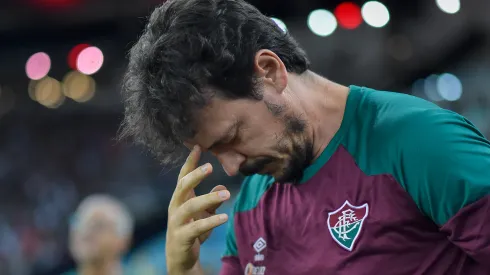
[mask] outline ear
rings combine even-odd
[[[273,87],[277,92],[282,93],[287,86],[288,80],[288,74],[284,64],[280,58],[273,52],[267,49],[263,49],[258,51],[255,56],[254,65],[256,76],[262,79],[264,85],[269,85]]]

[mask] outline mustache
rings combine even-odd
[[[247,162],[240,167],[239,171],[242,175],[246,176],[250,176],[251,175],[256,174],[263,170],[265,166],[273,162],[274,160],[273,158],[269,157],[262,157],[250,162]]]

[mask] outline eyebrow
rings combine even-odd
[[[236,127],[237,129],[239,123],[237,122],[235,122],[226,130],[224,135],[216,141],[210,146],[209,146],[207,150],[213,150],[215,147],[225,143],[232,135],[236,130]]]

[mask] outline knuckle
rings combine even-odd
[[[175,225],[176,221],[176,215],[169,215],[168,219],[168,223],[167,227],[172,227],[174,223]]]
[[[197,221],[196,221],[190,224],[190,228],[192,232],[196,233],[196,234],[201,232],[202,230],[204,221],[203,220],[199,220]]]
[[[184,203],[183,207],[183,211],[184,211],[190,214],[194,213],[198,211],[199,211],[199,207],[195,199],[191,199]]]
[[[180,190],[183,188],[186,182],[186,176],[185,176],[181,178],[180,178],[177,183],[177,189]]]
[[[193,182],[194,178],[195,178],[193,173],[190,173],[186,175],[187,176],[182,177],[181,182],[181,188],[185,189]]]
[[[205,175],[205,174],[202,170],[201,168],[196,168],[196,169],[192,171],[192,172],[188,174],[189,177],[194,180],[198,180],[204,177]]]

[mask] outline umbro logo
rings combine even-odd
[[[267,246],[267,244],[263,237],[258,238],[253,245],[253,247],[256,253],[257,253],[254,258],[254,262],[257,262],[264,261],[264,254],[259,253],[262,252]],[[247,275],[265,275],[265,273],[266,267],[262,265],[263,266],[256,266],[252,263],[248,263],[246,266],[244,274]]]
[[[257,253],[259,253],[265,249],[266,247],[266,241],[261,237],[254,243],[253,247]]]
[[[259,253],[262,252],[267,246],[266,241],[261,237],[254,243],[253,247],[254,249],[257,253],[254,258],[254,261],[258,262],[259,261],[263,261],[264,259],[264,255]]]

